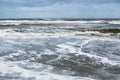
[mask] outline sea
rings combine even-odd
[[[77,19],[74,18],[70,19],[0,19],[0,80],[120,80],[120,19]]]

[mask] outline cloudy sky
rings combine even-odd
[[[120,18],[120,0],[0,0],[0,18]]]

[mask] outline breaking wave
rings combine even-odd
[[[8,26],[1,26],[0,27],[0,78],[2,80],[54,80],[67,80],[65,79],[72,80],[119,80],[120,78],[120,40],[119,25],[106,23],[104,22],[108,22],[108,20],[96,21],[63,21],[57,20],[59,21],[45,21],[39,20],[33,21],[27,20],[15,21],[10,20],[2,21],[1,19],[0,24],[5,25],[7,24]],[[15,26],[9,26],[11,23]],[[45,24],[43,25],[35,25],[37,24]],[[25,25],[20,25],[22,24],[27,24]]]
[[[2,20],[1,22],[0,20],[0,25],[2,26],[9,25],[7,26],[12,25],[25,25],[38,24],[63,24],[67,23],[72,24],[103,24],[101,23],[105,24],[103,23],[109,23],[103,20],[99,20],[87,21],[83,20],[73,21],[68,21],[60,20],[54,21],[56,20],[51,21],[37,20]],[[112,23],[112,22],[108,22],[111,23]],[[113,23],[114,23],[115,22],[113,22]]]

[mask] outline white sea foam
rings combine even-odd
[[[81,52],[81,50],[77,52],[79,52],[78,56],[79,55],[85,55],[92,58],[96,58],[96,60],[100,60],[97,62],[101,62],[106,64],[115,65],[120,65],[120,61],[116,61],[108,59],[107,57],[103,57],[95,55],[94,54]]]
[[[115,20],[117,21],[113,20],[115,21],[110,21],[107,23],[112,24],[120,24],[120,20]]]
[[[44,54],[51,55],[56,54],[56,53],[48,49],[43,49],[45,50],[41,53]]]
[[[74,77],[66,75],[55,74],[50,72],[46,71],[37,72],[25,69],[24,69],[20,67],[16,64],[11,62],[8,62],[0,61],[0,72],[2,72],[2,74],[0,75],[4,76],[8,74],[13,74],[14,75],[13,78],[16,74],[17,73],[21,75],[18,77],[29,78],[35,78],[35,80],[67,80],[65,79],[72,80],[93,80],[95,79],[84,77]],[[42,65],[41,66],[42,68]]]
[[[85,36],[79,35],[81,36],[75,36],[75,34],[91,34],[92,33],[102,35],[101,33],[97,32],[90,32],[92,31],[84,32],[76,32],[78,31],[74,32],[68,32],[54,33],[21,33],[13,32],[15,33],[6,32],[1,30],[0,33],[1,33],[0,36],[1,38],[14,39],[31,39],[46,38],[55,38],[64,37],[68,37],[82,39],[87,39],[89,43],[89,39],[91,41],[97,41],[95,40],[102,41],[112,41],[117,42],[115,41],[120,42],[120,40],[118,39],[107,37],[101,37],[97,36],[99,37],[95,36]],[[68,44],[68,45],[61,44],[57,46],[60,47],[61,47],[61,51],[65,50],[65,49],[69,51],[67,52],[76,53],[76,49]],[[16,42],[7,41],[9,42],[13,44],[13,43],[16,44]],[[36,43],[33,42],[31,42],[29,43],[39,44],[35,42]],[[43,41],[42,43],[39,43],[43,45],[44,45]],[[108,35],[110,34],[105,34]],[[85,44],[84,42],[83,45]]]
[[[42,64],[40,62],[36,65],[32,63],[34,62],[29,63],[32,65],[27,64],[30,62],[28,61],[36,61],[36,58],[40,59],[41,58],[41,54],[52,55],[56,55],[59,57],[48,61],[48,63],[54,60],[60,59],[60,61],[63,57],[68,59],[68,60],[72,57],[67,54],[83,55],[96,59],[96,62],[104,63],[106,64],[110,64],[111,66],[116,65],[120,65],[120,61],[119,61],[109,58],[109,56],[105,56],[103,57],[96,54],[88,53],[86,51],[86,53],[81,50],[85,45],[95,41],[106,42],[118,42],[118,44],[120,43],[120,39],[113,37],[109,36],[112,34],[106,34],[93,31],[80,32],[78,31],[59,32],[53,33],[32,33],[33,27],[30,28],[31,31],[27,33],[21,32],[14,32],[16,31],[12,28],[8,29],[1,29],[0,32],[1,43],[0,44],[0,52],[1,54],[4,52],[9,55],[4,55],[0,57],[0,75],[4,77],[5,75],[5,77],[10,74],[10,77],[15,77],[15,76],[19,77],[28,78],[32,78],[38,80],[81,80],[95,80],[90,78],[84,77],[72,76],[68,74],[61,74],[53,73],[50,71],[49,70],[54,68],[52,66],[48,66],[47,64],[47,68]],[[77,24],[94,24],[105,23],[105,22],[101,20],[95,21],[53,21],[45,21],[39,20],[35,21],[23,20],[16,21],[8,20],[5,21],[0,21],[0,25],[11,25],[30,24],[59,24],[57,23],[64,24],[62,23]],[[57,43],[51,42],[52,45],[51,46],[57,50],[55,51],[53,51],[47,48],[45,43],[48,41],[54,39],[52,38],[57,38],[58,42],[60,38],[63,38],[63,42]],[[30,49],[35,46],[36,48],[36,45],[42,47],[46,47],[41,51],[35,49],[35,52],[34,49],[26,52],[25,48],[22,46],[27,46],[27,50],[30,47]],[[9,61],[9,59],[16,59],[16,57],[22,57],[20,56],[25,54],[26,60],[14,61]],[[110,22],[110,24],[119,24],[119,21]],[[44,38],[46,38],[45,42],[41,40]],[[33,69],[44,69],[39,71]],[[68,26],[65,28],[74,28]],[[90,26],[92,25],[88,26],[86,27],[88,28],[92,27]],[[20,64],[24,65],[26,66],[20,66]],[[67,42],[66,38],[69,39]],[[80,45],[78,46],[76,48],[76,45]],[[20,75],[15,75],[18,73]],[[38,64],[41,65],[39,67],[38,65]],[[34,46],[31,47],[31,44],[32,45]],[[45,69],[41,68],[44,67]],[[36,31],[38,29],[37,27]],[[111,55],[110,55],[110,56],[114,57]],[[114,58],[116,56],[115,54]],[[116,34],[119,35],[120,35],[120,34]],[[65,37],[65,41],[64,39]],[[74,40],[75,38],[75,42]],[[69,41],[70,39],[70,43]]]
[[[77,31],[61,32],[51,33],[31,33],[33,32],[28,33],[14,32],[14,31],[10,29],[11,30],[7,29],[9,30],[0,30],[0,37],[2,38],[15,39],[20,39],[18,38],[22,39],[20,38],[25,39],[38,38],[52,38],[65,37],[74,36],[74,38],[76,34],[77,36],[77,34],[82,36],[83,35],[87,35],[92,36],[89,34],[94,34],[99,36],[97,37],[102,36],[104,37],[105,36],[110,36],[110,34],[106,34],[92,31],[81,32]],[[98,36],[94,36],[96,37]]]
[[[107,64],[114,65],[120,65],[120,61],[117,61],[109,59],[106,55],[106,57],[98,56],[97,54],[87,53],[86,53],[81,50],[86,44],[91,43],[91,41],[98,41],[99,39],[98,40],[95,38],[91,38],[84,40],[83,38],[83,40],[81,44],[80,45],[79,43],[80,47],[76,48],[73,46],[77,44],[75,43],[73,44],[72,42],[72,46],[70,42],[68,44],[68,42],[63,44],[59,44],[56,46],[60,47],[56,50],[59,51],[57,52],[64,53],[64,55],[68,54],[73,53],[79,53],[75,55],[83,55],[87,56],[91,58],[95,58],[96,60],[96,61]],[[104,41],[105,41],[105,39],[101,40]],[[107,38],[106,39],[107,41]],[[66,53],[67,54],[65,54],[65,53]],[[60,58],[61,58],[61,57],[60,56]],[[67,57],[66,56],[66,58],[67,58]],[[68,56],[68,58],[69,58],[69,57]]]
[[[77,49],[74,47],[69,45],[63,44],[58,44],[57,46],[61,49],[57,49],[60,51],[57,52],[68,53],[77,53]]]
[[[60,20],[54,21],[50,21],[36,20],[2,20],[1,22],[0,20],[0,25],[14,25],[27,24],[56,24],[61,23],[59,24],[64,23],[70,23],[68,24],[72,23],[73,25],[73,23],[82,24],[87,24],[85,23],[89,24],[93,23],[94,24],[104,23],[104,20],[100,20],[86,21],[81,21],[83,20],[75,21],[64,21]]]
[[[1,20],[0,23],[0,25],[14,25],[27,24],[65,24],[63,23],[68,24],[75,24],[73,23],[78,24],[102,24],[106,23],[113,24],[120,24],[120,20],[107,21],[103,20],[92,20],[88,21],[86,20],[72,21],[56,20],[57,21],[53,20],[49,21],[48,19],[48,21],[40,20]]]
[[[90,39],[85,41],[81,44],[81,46],[78,50],[79,55],[85,55],[92,58],[93,57],[97,59],[95,60],[99,59],[98,60],[100,59],[100,62],[109,64],[113,65],[117,65],[120,64],[120,61],[109,60],[107,57],[104,57],[98,56],[94,54],[82,52],[82,50],[81,50],[83,46],[91,41],[94,41],[94,39]]]

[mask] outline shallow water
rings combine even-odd
[[[120,78],[120,33],[111,33],[113,32],[107,33],[101,33],[96,30],[107,29],[120,29],[120,20],[88,20],[84,21],[80,20],[74,21],[53,21],[27,20],[1,20],[0,23],[0,79],[3,80],[67,80],[65,79],[72,80],[119,80]]]

